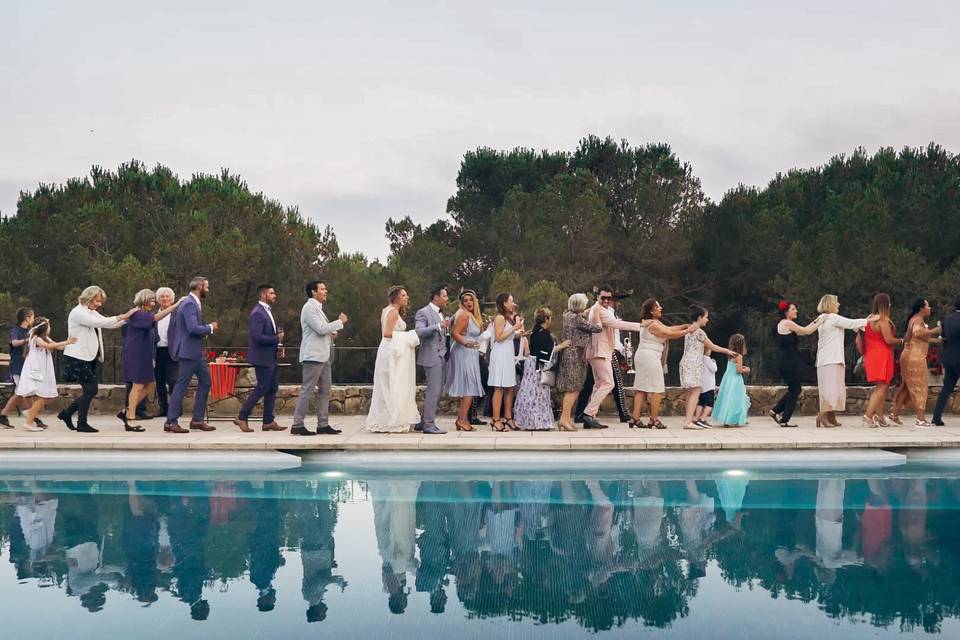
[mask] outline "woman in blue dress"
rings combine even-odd
[[[136,294],[134,301],[137,310],[129,317],[123,338],[122,366],[123,381],[132,385],[126,410],[122,410],[116,415],[123,423],[126,431],[143,432],[143,427],[131,425],[136,419],[136,408],[139,402],[150,394],[155,387],[155,376],[154,372],[156,323],[161,319],[174,311],[179,306],[180,300],[156,314],[152,313],[157,304],[156,294],[153,290],[143,289]]]
[[[727,367],[722,379],[715,403],[713,416],[716,421],[724,426],[743,426],[747,424],[747,417],[750,404],[750,400],[747,394],[743,375],[750,373],[750,368],[743,364],[743,359],[747,352],[744,335],[740,334],[733,334],[730,339],[728,347],[735,355],[728,360]]]
[[[449,351],[447,395],[461,398],[456,427],[458,431],[475,431],[467,416],[475,397],[483,397],[484,389],[481,379],[478,348],[483,325],[475,292],[466,289],[460,295],[460,308],[454,316],[451,338],[453,342]]]

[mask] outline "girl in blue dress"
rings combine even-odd
[[[727,367],[722,379],[714,407],[713,416],[717,423],[729,427],[746,425],[748,412],[750,405],[750,400],[747,394],[743,374],[750,373],[750,368],[743,365],[743,359],[747,351],[744,335],[740,334],[735,334],[730,337],[728,348],[735,353],[728,361]]]

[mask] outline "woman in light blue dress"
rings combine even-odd
[[[729,348],[736,355],[729,360],[719,388],[714,408],[713,416],[717,423],[727,426],[745,426],[747,422],[748,411],[750,406],[750,400],[747,394],[743,374],[750,373],[750,368],[743,365],[743,358],[747,352],[744,335],[735,333],[730,339]]]
[[[457,431],[475,431],[469,421],[468,413],[475,397],[481,397],[485,394],[481,378],[478,347],[483,328],[475,293],[471,290],[465,290],[460,295],[460,308],[454,317],[451,334],[452,342],[448,364],[447,385],[447,394],[461,399],[456,425]]]
[[[512,296],[508,293],[501,293],[496,297],[497,315],[494,320],[494,341],[490,350],[488,384],[493,389],[492,400],[492,408],[493,418],[491,426],[495,431],[517,430],[518,428],[513,418],[513,404],[515,388],[517,383],[514,344],[514,337],[523,334],[524,328],[523,317],[516,313],[516,305]]]

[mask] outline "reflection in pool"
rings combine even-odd
[[[601,632],[624,637],[645,629],[671,637],[821,637],[842,627],[846,637],[960,632],[957,618],[960,601],[960,481],[951,476],[907,467],[885,472],[814,473],[798,477],[694,472],[572,479],[567,473],[548,478],[421,480],[430,472],[360,477],[302,470],[238,479],[166,479],[143,473],[130,480],[47,474],[0,474],[0,552],[0,607],[6,638],[41,633],[88,637],[120,633],[162,636],[313,637],[319,625],[344,637],[420,637],[427,632],[439,637],[573,637]]]

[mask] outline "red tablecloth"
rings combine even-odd
[[[234,394],[239,368],[225,363],[211,362],[209,366],[211,377],[211,399],[218,400],[231,396]]]

